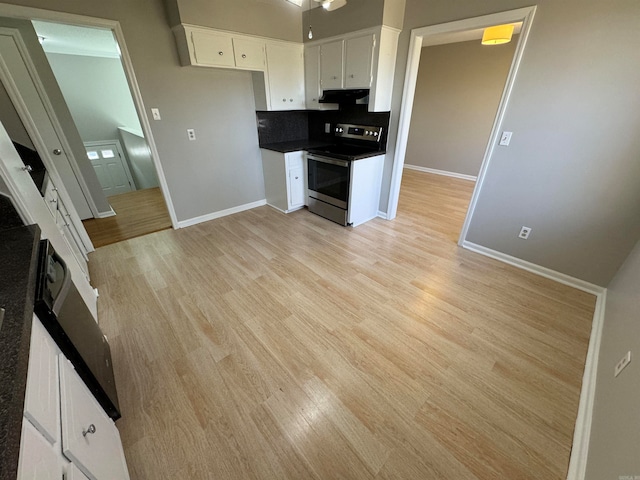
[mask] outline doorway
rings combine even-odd
[[[124,40],[122,29],[117,21],[37,9],[15,5],[0,4],[0,17],[4,18],[7,22],[36,21],[90,28],[108,33],[114,39],[120,63],[139,123],[137,128],[122,128],[122,132],[133,144],[132,151],[144,154],[145,162],[141,171],[150,167],[154,170],[155,180],[155,190],[160,199],[160,205],[165,205],[168,212],[168,225],[173,227],[177,226],[177,221],[171,198],[159,159],[158,154],[132,66]],[[106,200],[96,179],[97,190],[107,208],[98,211],[92,210],[94,218],[112,216],[113,212]],[[77,167],[75,173],[86,197],[91,197],[91,191],[82,184],[82,176],[78,175]],[[86,153],[82,145],[82,159],[87,165],[95,180],[95,174],[86,156]],[[118,135],[109,140],[119,140],[126,152],[125,140]],[[136,174],[140,172],[133,168],[131,172],[133,178],[137,182]],[[144,149],[140,142],[140,138],[144,139]],[[150,186],[143,181],[144,189]],[[34,32],[33,36],[34,42],[38,41]],[[54,118],[58,112],[51,112]],[[45,56],[40,49],[40,56]],[[43,98],[47,96],[46,90]]]
[[[466,35],[475,34],[487,27],[495,25],[523,23],[506,82],[494,120],[487,146],[484,153],[467,213],[458,241],[460,245],[464,241],[494,148],[498,140],[499,132],[509,98],[524,50],[535,12],[535,6],[520,9],[438,25],[420,28],[412,30],[407,64],[398,131],[387,212],[387,219],[393,219],[396,215],[399,195],[406,155],[422,49],[426,45],[435,45],[459,42]]]

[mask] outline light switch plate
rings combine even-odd
[[[510,143],[511,138],[513,132],[504,131],[501,136],[499,144],[502,146],[508,146]]]
[[[151,108],[152,115],[154,120],[161,120],[161,118],[160,113],[158,108]]]

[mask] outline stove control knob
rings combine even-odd
[[[377,137],[378,136],[378,132],[373,132],[374,137]]]

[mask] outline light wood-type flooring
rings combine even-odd
[[[164,231],[98,249],[90,258],[92,279],[99,292],[100,324],[110,339],[123,418],[118,422],[132,479],[292,479],[403,479],[407,480],[562,479],[566,477],[595,297],[457,247],[456,242],[473,186],[471,182],[406,171],[396,221],[376,219],[354,229],[341,227],[304,210],[285,215],[265,206],[184,229]]]
[[[116,214],[112,217],[85,220],[83,223],[92,242],[96,248],[166,229],[171,228],[171,221],[160,188],[152,188],[134,191],[108,197],[109,202]]]

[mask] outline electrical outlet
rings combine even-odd
[[[196,140],[196,136],[195,131],[194,129],[187,129],[187,133],[189,141],[193,141]]]
[[[500,140],[499,145],[504,146],[508,146],[510,143],[511,138],[513,132],[503,131]]]
[[[161,120],[161,118],[160,113],[158,108],[151,108],[152,116],[154,120]]]
[[[530,234],[532,230],[532,228],[524,226],[523,225],[518,235],[518,238],[523,239],[528,239]]]
[[[617,377],[626,366],[630,364],[631,358],[631,351],[628,351],[625,355],[616,365],[614,371],[614,377]]]

